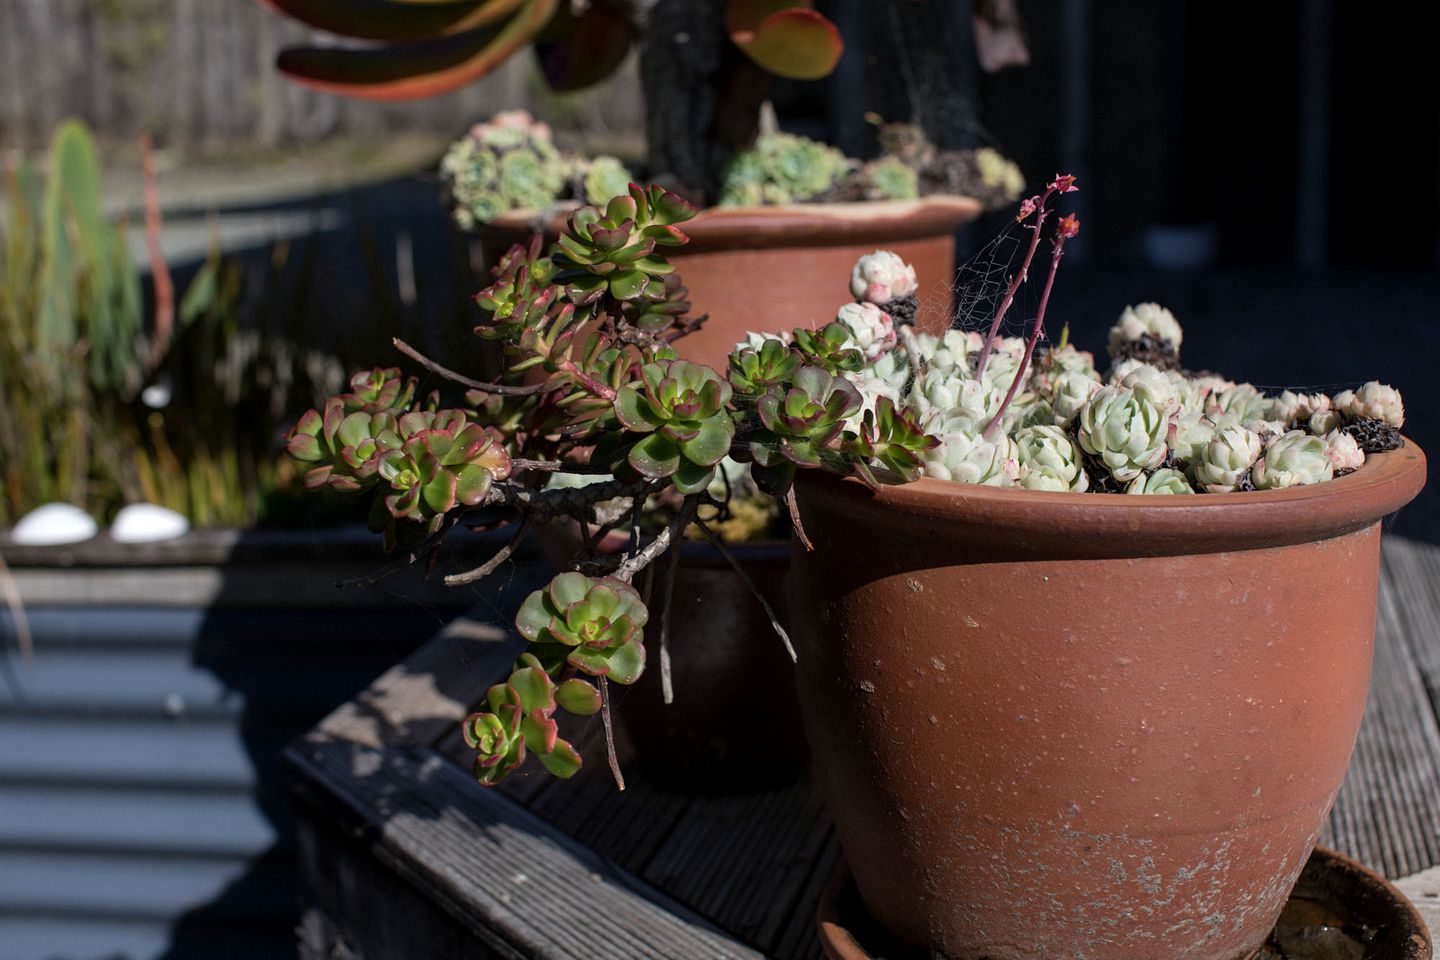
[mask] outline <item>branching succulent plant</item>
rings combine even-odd
[[[302,416],[289,435],[289,451],[306,466],[308,486],[373,497],[372,524],[390,546],[404,545],[414,557],[428,554],[467,511],[491,507],[518,517],[517,540],[528,526],[571,517],[593,531],[575,569],[560,574],[524,602],[515,625],[530,646],[507,683],[492,688],[486,709],[467,719],[464,732],[477,753],[477,778],[496,784],[534,754],[550,772],[567,777],[581,766],[578,753],[556,735],[556,712],[606,713],[608,683],[633,684],[644,671],[643,629],[650,616],[632,580],[677,544],[684,529],[728,518],[731,458],[750,464],[756,484],[787,500],[797,468],[856,473],[869,482],[917,477],[923,456],[938,442],[921,431],[916,413],[887,399],[861,412],[861,392],[848,376],[881,358],[897,342],[894,321],[876,300],[900,311],[913,299],[914,275],[899,259],[878,254],[856,271],[869,299],[846,306],[833,324],[738,346],[724,372],[677,358],[672,343],[697,327],[664,250],[686,243],[683,227],[695,208],[663,188],[631,186],[625,193],[574,212],[558,242],[544,251],[539,241],[511,249],[497,265],[493,282],[475,300],[488,313],[476,333],[504,348],[507,368],[498,383],[481,382],[450,371],[397,341],[396,346],[431,372],[467,388],[464,405],[444,405],[394,368],[358,374],[344,393]],[[658,535],[644,541],[635,517],[661,495],[679,503]],[[629,527],[634,549],[624,556],[598,555],[592,548],[602,531]],[[508,547],[481,568],[449,578],[452,583],[478,580],[503,563]],[[593,483],[546,486],[551,475],[585,478]]]
[[[1017,223],[1032,234],[1024,260],[986,330],[929,334],[913,329],[916,273],[893,253],[878,251],[859,260],[850,279],[854,302],[841,306],[831,324],[777,336],[752,334],[732,351],[725,372],[678,358],[672,344],[697,327],[663,250],[682,243],[693,206],[661,188],[633,186],[601,207],[583,206],[548,252],[536,241],[509,251],[476,301],[489,313],[476,333],[503,345],[508,364],[498,383],[480,382],[446,369],[398,341],[396,346],[432,373],[468,388],[464,406],[444,406],[392,368],[356,375],[349,390],[302,417],[290,434],[290,451],[309,467],[308,484],[351,493],[376,492],[373,526],[417,557],[428,554],[469,509],[499,509],[518,520],[514,541],[481,567],[446,580],[471,583],[499,567],[529,526],[569,517],[587,532],[577,562],[524,601],[515,626],[529,646],[507,681],[491,689],[485,708],[464,722],[481,784],[497,784],[534,754],[551,774],[571,776],[583,760],[558,734],[557,711],[601,715],[609,731],[609,683],[633,684],[645,671],[644,629],[651,617],[633,581],[695,528],[726,549],[711,525],[728,517],[733,488],[752,483],[788,504],[798,538],[808,547],[791,488],[799,469],[823,469],[874,484],[930,478],[1064,494],[1093,492],[1151,496],[1277,489],[1321,482],[1361,467],[1366,454],[1399,445],[1404,413],[1399,393],[1375,382],[1339,395],[1265,394],[1250,385],[1183,371],[1179,323],[1155,304],[1126,309],[1110,334],[1111,370],[1102,377],[1091,356],[1062,342],[1042,347],[1046,309],[1064,249],[1080,225],[1055,209],[1075,179],[1059,177],[1021,205]],[[1000,326],[1047,237],[1051,256],[1026,337],[1000,337]],[[604,532],[629,529],[630,552],[604,555],[593,548]],[[663,524],[647,540],[639,518],[659,502]],[[611,772],[624,784],[611,747]]]

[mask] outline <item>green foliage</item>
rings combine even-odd
[[[309,312],[310,260],[289,257],[289,244],[279,246],[260,273],[212,255],[184,288],[170,335],[157,331],[146,313],[141,281],[125,242],[125,222],[105,216],[95,147],[82,124],[67,122],[58,127],[43,171],[24,159],[0,172],[5,201],[0,206],[0,526],[10,525],[42,502],[70,502],[103,521],[127,503],[145,501],[176,509],[197,526],[245,526],[284,515],[299,487],[296,472],[275,443],[289,410],[322,397],[343,382],[337,359],[312,344],[321,338],[303,322]],[[351,329],[347,339],[364,347]]]
[[[516,628],[530,642],[538,662],[557,670],[564,663],[590,676],[603,677],[625,685],[637,681],[644,668],[643,629],[649,614],[637,591],[628,583],[612,578],[593,578],[574,572],[559,573],[548,586],[529,595],[516,617]]]
[[[864,171],[867,188],[867,195],[870,199],[885,200],[908,200],[920,197],[918,172],[897,157],[885,157],[867,164]]]
[[[608,466],[620,476],[632,472],[653,479],[670,478],[676,489],[684,494],[699,493],[707,488],[715,476],[715,465],[728,454],[736,427],[726,410],[732,394],[731,387],[711,368],[679,360],[664,360],[643,365],[639,383],[622,386],[614,403],[615,414],[627,431],[618,439],[619,447],[610,453]]]
[[[502,348],[506,365],[498,383],[470,381],[466,407],[434,411],[434,401],[418,400],[393,370],[358,375],[351,389],[304,415],[290,432],[290,450],[308,469],[307,484],[347,493],[370,492],[389,544],[416,542],[478,506],[514,509],[531,525],[563,516],[609,529],[632,517],[635,537],[647,503],[669,503],[658,539],[631,557],[588,555],[583,570],[563,573],[525,601],[515,624],[531,646],[510,684],[494,689],[489,709],[466,721],[466,734],[479,756],[476,775],[485,785],[497,782],[535,752],[549,769],[567,776],[580,761],[566,748],[553,750],[549,719],[556,703],[575,713],[595,712],[595,688],[583,677],[633,684],[644,671],[643,629],[649,613],[630,580],[679,538],[691,521],[725,523],[737,478],[721,470],[726,457],[753,462],[754,481],[775,495],[787,495],[797,465],[859,474],[874,482],[867,460],[912,477],[915,453],[929,443],[911,413],[884,405],[861,424],[861,393],[844,375],[865,363],[841,323],[780,338],[756,338],[729,357],[728,378],[712,368],[677,358],[670,344],[693,329],[683,288],[662,251],[688,242],[681,226],[695,214],[694,206],[661,188],[632,186],[600,207],[581,207],[548,252],[537,241],[508,251],[475,301],[489,313],[476,332]],[[531,471],[572,475],[572,481],[537,490]],[[594,485],[573,482],[574,474],[590,474]]]
[[[761,136],[751,148],[732,157],[722,173],[720,206],[749,206],[767,204],[786,204],[815,200],[835,188],[854,165],[840,151],[821,143],[791,134],[778,132]]]

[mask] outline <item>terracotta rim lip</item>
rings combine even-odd
[[[760,247],[835,246],[865,243],[881,244],[947,234],[983,213],[983,205],[975,198],[957,195],[936,195],[907,201],[864,201],[743,207],[708,207],[681,227],[692,242],[681,248],[665,248],[671,254]],[[559,210],[511,212],[479,228],[502,232],[557,234],[574,206]]]
[[[1160,495],[1105,495],[989,487],[925,478],[910,484],[884,486],[873,491],[857,478],[800,472],[797,484],[804,499],[816,498],[871,515],[895,509],[911,516],[953,524],[985,525],[998,533],[1046,535],[1083,533],[1098,551],[1111,551],[1120,543],[1143,551],[1147,546],[1168,552],[1189,542],[1199,552],[1304,542],[1354,532],[1394,512],[1414,498],[1426,481],[1426,459],[1420,448],[1408,438],[1402,449],[1369,455],[1365,465],[1353,474],[1318,484],[1280,490],[1186,496]]]

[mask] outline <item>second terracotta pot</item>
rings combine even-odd
[[[849,291],[850,272],[858,258],[881,247],[893,251],[914,265],[920,278],[918,326],[934,333],[948,328],[952,316],[956,228],[979,217],[982,205],[970,197],[937,196],[919,200],[708,209],[681,227],[691,239],[685,247],[664,249],[691,293],[692,315],[709,314],[705,326],[675,344],[680,357],[723,369],[729,353],[748,331],[778,332],[799,327],[820,327],[834,319],[838,307],[854,298]],[[523,216],[489,226],[480,235],[487,259],[528,236],[531,227]],[[564,219],[557,218],[541,225],[548,237],[557,236]]]
[[[1344,777],[1364,704],[1371,662],[1381,518],[1408,502],[1424,483],[1424,455],[1412,444],[1372,459],[1354,476],[1288,491],[1180,497],[1055,494],[928,481],[872,492],[853,480],[806,476],[797,484],[801,513],[816,550],[796,549],[791,581],[800,697],[814,757],[847,860],[871,915],[902,940],[963,960],[1236,960],[1258,948],[1284,904]]]
[[[762,607],[725,558],[708,543],[685,542],[668,611],[660,609],[658,598],[653,598],[651,623],[646,627],[647,669],[637,684],[618,698],[618,712],[646,775],[668,787],[711,794],[747,792],[792,783],[806,772],[807,751],[801,724],[792,663]],[[734,544],[729,549],[781,618],[785,619],[790,549],[787,541]],[[662,623],[669,620],[675,701],[664,704],[658,643]]]

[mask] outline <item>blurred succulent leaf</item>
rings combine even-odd
[[[483,26],[512,13],[524,0],[354,0],[338,3],[333,0],[259,0],[263,4],[280,13],[315,28],[353,39],[399,42],[429,39]]]
[[[561,0],[526,0],[512,18],[501,25],[491,24],[437,39],[368,49],[312,47],[298,47],[282,51],[276,62],[280,70],[294,80],[316,89],[379,101],[418,99],[450,92],[492,71],[536,36],[558,9]]]
[[[786,2],[782,0],[731,0],[726,9],[726,28],[733,42],[758,65],[777,76],[800,80],[815,80],[830,75],[843,52],[843,40],[835,24],[814,10],[811,2]]]
[[[589,87],[607,78],[617,70],[629,52],[635,34],[625,14],[610,0],[594,0],[580,14],[573,15],[569,4],[563,5],[536,46],[536,53],[542,72],[551,88],[560,92],[571,92]]]

